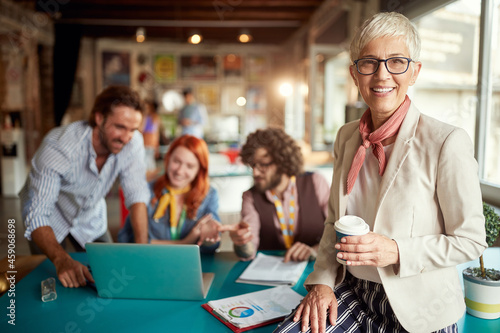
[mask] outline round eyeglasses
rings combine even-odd
[[[354,61],[358,72],[363,75],[370,75],[376,73],[379,67],[380,62],[384,62],[386,68],[389,73],[394,74],[403,74],[408,70],[410,62],[414,61],[410,58],[402,57],[392,57],[387,59],[365,58],[359,59]]]
[[[271,161],[272,162],[266,163],[262,163],[256,162],[258,163],[252,163],[248,165],[253,169],[256,169],[261,172],[266,172],[269,167],[273,164],[275,163]]]

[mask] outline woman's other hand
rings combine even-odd
[[[187,236],[183,239],[183,243],[192,244],[196,244],[200,246],[204,243],[214,243],[220,240],[220,236],[218,230],[220,223],[212,218],[212,214],[207,214],[198,220],[195,226],[191,230]]]
[[[318,284],[319,285],[314,285],[298,307],[293,319],[296,323],[301,320],[301,331],[306,332],[310,325],[311,333],[325,333],[326,327],[327,315],[331,325],[335,325],[337,317],[337,308],[338,304],[334,292],[329,286]]]

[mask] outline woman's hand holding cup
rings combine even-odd
[[[385,236],[369,231],[369,227],[364,220],[356,216],[346,215],[338,220],[334,226],[337,237],[337,242],[335,246],[336,252],[336,258],[339,263],[352,266],[360,266],[364,265],[380,267],[385,267],[389,265],[399,263],[399,254],[397,244],[395,241]]]

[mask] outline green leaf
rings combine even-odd
[[[500,219],[499,215],[495,213],[494,209],[489,205],[483,201],[483,212],[485,219],[486,241],[490,248],[499,236],[500,232]]]

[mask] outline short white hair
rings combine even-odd
[[[421,45],[421,43],[418,31],[416,27],[410,20],[400,13],[394,12],[384,12],[376,14],[369,19],[365,21],[356,33],[350,45],[350,58],[352,63],[359,58],[361,50],[369,43],[377,38],[386,37],[402,37],[409,51],[409,56],[412,60],[419,61]]]

